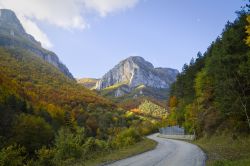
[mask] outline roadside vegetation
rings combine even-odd
[[[246,43],[247,36],[246,29],[248,24],[247,19],[247,15],[245,11],[240,11],[238,14],[238,18],[232,23],[228,22],[225,27],[222,33],[203,55],[199,52],[196,59],[192,59],[189,65],[185,64],[182,73],[178,75],[177,80],[173,85],[171,89],[171,95],[169,101],[169,106],[170,114],[168,117],[168,123],[171,125],[179,124],[185,127],[186,131],[191,133],[195,132],[198,137],[203,137],[221,133],[221,132],[236,134],[249,134],[250,132],[250,81],[250,48]]]
[[[90,160],[86,161],[85,165],[88,166],[95,166],[106,163],[111,163],[115,161],[130,157],[135,155],[143,153],[147,151],[152,150],[157,146],[157,142],[147,138],[144,138],[143,140],[133,145],[114,150],[109,153],[104,153],[97,156]]]
[[[237,12],[238,18],[233,22],[228,22],[223,30],[222,34],[210,45],[204,54],[198,53],[196,59],[192,59],[189,64],[184,64],[182,72],[178,75],[177,80],[172,86],[168,103],[170,112],[167,121],[167,125],[180,125],[184,127],[188,133],[195,133],[198,139],[195,143],[199,145],[207,154],[208,158],[207,162],[208,166],[246,166],[250,165],[250,93],[250,44],[249,40],[250,32],[250,17],[248,11],[244,10]]]
[[[208,158],[206,162],[207,166],[250,166],[250,149],[249,151],[250,143],[250,136],[241,136],[225,134],[226,135],[214,136],[213,136],[209,138],[202,138],[194,142],[198,145],[206,152]]]

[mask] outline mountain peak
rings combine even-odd
[[[153,64],[147,61],[142,57],[138,56],[131,56],[127,58],[119,63],[118,66],[119,66],[123,65],[127,63],[128,64],[134,64],[134,65],[139,67],[140,68],[152,68],[150,69],[154,68]]]
[[[9,28],[9,30],[14,31],[16,33],[20,33],[24,34],[25,32],[25,31],[22,25],[18,19],[16,15],[12,10],[6,9],[0,9],[0,26],[7,28]]]
[[[154,68],[154,66],[143,58],[138,56],[132,56],[122,61],[112,69],[103,76],[101,80],[97,82],[96,87],[96,89],[100,90],[117,84],[127,84],[130,88],[134,88],[140,85],[144,85],[149,87],[158,88],[168,89],[171,83],[175,81],[177,73],[178,74],[175,69],[163,68]]]
[[[25,31],[22,25],[16,15],[12,10],[6,9],[0,9],[0,46],[8,48],[17,47],[30,51],[37,55],[47,62],[51,64],[58,69],[64,74],[71,79],[74,79],[72,75],[64,64],[61,63],[57,55],[54,53],[43,48],[42,47],[40,42],[36,41],[34,37],[27,33]]]
[[[12,10],[8,9],[0,9],[0,15],[2,18],[6,17],[10,18],[14,18],[15,17],[16,19],[16,15],[15,14]]]
[[[131,56],[127,58],[124,60],[128,60],[139,61],[145,61],[145,59],[143,57],[139,56]]]

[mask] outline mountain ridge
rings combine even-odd
[[[1,36],[0,42],[0,46],[2,46],[7,48],[20,47],[30,51],[34,53],[40,57],[47,62],[51,64],[61,71],[63,73],[70,79],[74,79],[73,75],[70,73],[68,68],[63,64],[55,53],[51,51],[47,50],[42,47],[40,42],[36,41],[34,37],[30,34],[26,33],[22,25],[16,15],[12,10],[6,9],[0,9],[0,38]]]
[[[116,65],[110,70],[97,82],[96,87],[97,90],[101,90],[113,85],[120,83],[124,83],[128,85],[130,88],[134,88],[141,85],[150,86],[148,87],[157,88],[168,89],[173,82],[174,82],[177,75],[179,73],[178,70],[169,68],[155,68],[152,63],[151,63],[147,61],[143,58],[138,56],[131,56],[120,62]]]
[[[125,109],[132,109],[138,106],[145,100],[153,101],[157,101],[160,105],[164,105],[167,101],[169,92],[169,88],[176,78],[179,73],[176,69],[157,67],[155,68],[152,63],[146,61],[143,57],[135,56],[131,56],[121,61],[111,69],[100,79],[92,79],[86,78],[78,79],[78,83],[90,89],[95,90],[101,95],[110,99]]]

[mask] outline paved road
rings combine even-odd
[[[202,150],[195,145],[185,142],[176,140],[172,140],[163,138],[158,138],[156,134],[149,136],[149,138],[154,140],[158,142],[157,148],[153,150],[145,153],[141,154],[125,159],[110,164],[110,166],[205,166],[205,155]]]

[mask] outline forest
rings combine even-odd
[[[237,12],[238,18],[233,22],[228,22],[223,30],[222,34],[210,45],[204,54],[198,52],[196,59],[191,59],[190,63],[184,65],[181,74],[177,77],[177,81],[172,85],[170,97],[168,104],[170,110],[170,114],[168,118],[168,124],[173,125],[178,124],[184,126],[189,133],[194,133],[200,137],[223,132],[226,133],[234,133],[249,134],[250,130],[250,46],[249,38],[250,32],[250,28],[249,24],[250,18],[246,11],[242,10],[242,11]]]
[[[84,165],[85,161],[92,159],[96,156],[103,154],[110,153],[115,150],[132,145],[144,139],[142,135],[149,134],[158,127],[153,122],[143,119],[118,107],[110,101],[97,95],[95,92],[89,90],[78,84],[73,80],[68,78],[53,66],[47,63],[33,53],[18,47],[12,48],[0,48],[0,150],[0,166],[12,165],[14,166],[29,165],[50,166],[59,165],[76,165],[80,163]]]

